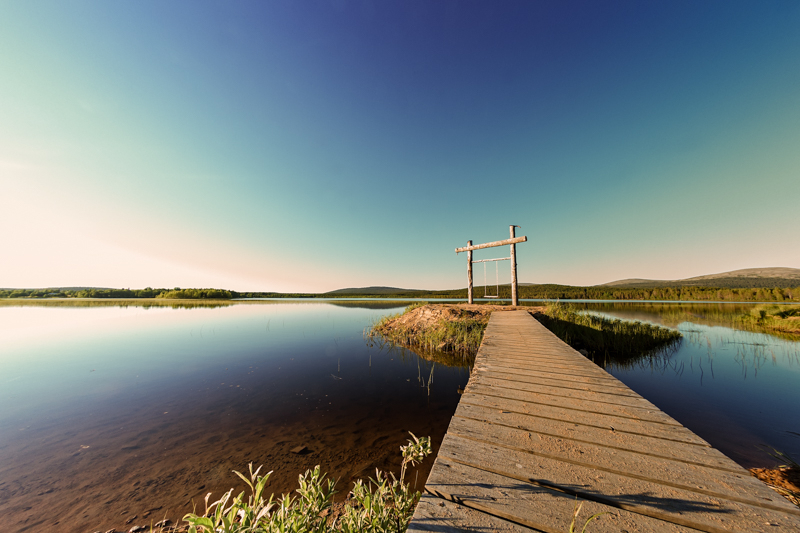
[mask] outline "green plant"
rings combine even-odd
[[[569,533],[575,533],[576,521],[582,507],[583,503],[576,506],[571,524],[570,523]],[[595,514],[591,516],[585,521],[583,526],[580,533],[585,533],[589,523],[598,518],[604,514],[608,514],[608,512],[601,512]]]
[[[647,356],[660,357],[668,357],[683,335],[678,331],[638,321],[625,321],[577,312],[570,306],[557,302],[547,306],[543,313],[536,313],[536,318],[553,333],[575,349],[585,349],[595,363],[605,366],[609,364],[622,368],[628,367]]]
[[[404,481],[407,466],[419,463],[431,452],[430,437],[417,438],[412,432],[409,444],[400,448],[403,458],[399,481],[392,473],[386,474],[376,470],[376,477],[365,482],[358,479],[339,512],[332,512],[335,482],[324,478],[319,466],[300,475],[297,496],[286,494],[276,501],[273,495],[264,500],[264,489],[271,473],[259,477],[260,467],[254,471],[251,463],[249,467],[249,477],[234,471],[248,486],[251,494],[245,502],[243,492],[234,498],[232,488],[217,501],[209,505],[210,492],[205,499],[206,506],[203,515],[187,514],[183,520],[189,524],[189,533],[313,533],[344,532],[400,533],[406,529],[421,493],[412,490]]]
[[[778,450],[772,447],[772,452],[768,452],[772,457],[784,463],[780,465],[779,464],[779,468],[791,468],[795,469],[800,470],[800,464],[789,455],[786,453]]]

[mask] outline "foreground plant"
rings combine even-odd
[[[432,451],[429,437],[418,438],[411,432],[412,440],[400,449],[403,457],[399,481],[392,473],[386,474],[376,470],[376,477],[365,482],[361,480],[357,481],[339,512],[333,512],[334,480],[326,480],[319,465],[299,476],[298,497],[287,494],[276,501],[273,494],[264,500],[264,490],[271,472],[260,477],[261,466],[255,470],[249,463],[249,477],[234,471],[248,486],[251,493],[245,502],[245,491],[234,497],[232,488],[218,500],[209,505],[210,492],[205,499],[205,511],[202,516],[190,513],[184,517],[191,533],[269,533],[303,532],[316,533],[336,532],[353,533],[357,532],[400,533],[406,530],[420,495],[419,491],[412,491],[404,479],[407,467],[417,465]]]
[[[576,522],[583,504],[582,502],[580,505],[577,505],[573,514],[573,518],[569,528],[569,533],[576,533]],[[592,521],[596,519],[605,514],[610,514],[607,512],[601,512],[590,516],[588,519],[586,519],[580,533],[586,533],[587,528]]]

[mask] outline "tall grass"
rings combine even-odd
[[[623,368],[632,366],[645,356],[669,356],[680,341],[682,334],[678,331],[638,321],[625,321],[578,313],[572,307],[559,303],[547,305],[543,312],[535,314],[541,323],[565,342],[577,350],[584,350],[594,362],[603,366],[612,365]]]
[[[384,317],[365,332],[366,337],[372,339],[379,336],[396,345],[415,348],[423,351],[452,353],[467,357],[474,356],[480,346],[485,328],[488,323],[488,316],[462,309],[454,308],[448,309],[448,315],[428,325],[419,322],[399,320],[404,316],[428,304],[420,302],[409,305],[403,313]]]

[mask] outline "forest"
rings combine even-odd
[[[379,293],[366,289],[361,292],[357,289],[319,293],[240,292],[228,290],[208,288],[172,289],[147,287],[142,289],[84,288],[6,289],[0,289],[0,298],[26,298],[31,299],[52,298],[134,299],[147,298],[170,299],[215,299],[284,298],[383,298],[467,299],[467,288],[460,289],[433,291],[397,289],[383,290]],[[519,285],[519,299],[543,300],[623,300],[662,301],[774,302],[800,302],[800,287],[709,287],[689,286],[646,288],[621,288],[604,286],[532,285]],[[508,299],[511,295],[510,285],[500,285],[499,290],[499,299]],[[483,286],[474,287],[474,297],[481,300],[487,292]],[[498,287],[488,287],[488,296],[498,294]]]

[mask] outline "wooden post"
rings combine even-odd
[[[468,303],[473,305],[473,264],[472,260],[473,254],[472,250],[467,250],[468,266]],[[468,247],[472,247],[472,240],[468,240]]]
[[[513,306],[518,306],[517,265],[516,261],[515,242],[510,245],[511,278],[511,297]],[[510,225],[510,238],[515,239],[515,225]]]

